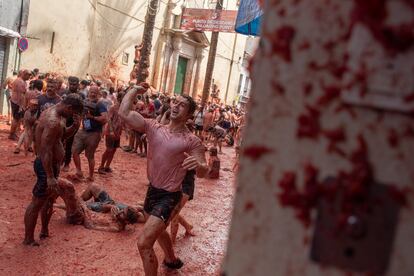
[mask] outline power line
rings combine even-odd
[[[126,31],[135,29],[139,27],[146,22],[144,22],[144,21],[125,13],[121,11],[108,6],[104,5],[103,6],[111,8],[111,9],[127,16],[141,22],[139,24],[133,27],[123,27],[114,25],[114,24],[106,19],[104,15],[102,15],[94,4],[89,0],[88,1],[89,3],[95,11],[101,18],[104,22],[113,27],[120,30]]]

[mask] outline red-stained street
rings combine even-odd
[[[64,210],[55,209],[49,228],[51,237],[40,242],[40,247],[22,246],[24,231],[23,218],[26,207],[30,201],[35,178],[32,155],[25,157],[23,153],[13,154],[15,142],[7,139],[9,127],[1,122],[0,127],[0,171],[1,175],[0,192],[0,275],[144,275],[136,243],[142,229],[142,224],[129,225],[124,233],[112,233],[88,230],[81,226],[66,225]],[[223,147],[224,154],[220,155],[221,161],[220,180],[196,179],[195,199],[186,205],[182,213],[194,226],[195,237],[184,236],[184,229],[180,228],[175,248],[178,255],[186,265],[177,272],[167,270],[160,265],[160,275],[218,275],[225,251],[232,210],[234,191],[234,174],[231,170],[234,163],[234,149]],[[96,175],[95,183],[104,187],[114,200],[130,204],[143,202],[147,184],[146,169],[146,159],[133,154],[118,150],[112,166],[115,172],[111,175]],[[95,158],[98,165],[104,148],[102,140]],[[87,186],[86,182],[75,183],[78,195]],[[109,214],[96,214],[93,219],[109,220]],[[85,157],[81,156],[83,171],[87,172],[87,163]],[[155,245],[159,262],[163,257],[160,247]],[[40,228],[40,216],[35,233],[37,239]],[[71,173],[74,173],[74,166],[71,162]],[[68,174],[62,173],[61,178]],[[62,203],[60,198],[57,203]]]

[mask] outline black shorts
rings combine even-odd
[[[173,211],[179,203],[182,197],[182,191],[175,192],[171,192],[161,189],[155,188],[150,184],[147,191],[144,204],[144,211],[149,214],[157,217],[163,220],[167,224],[170,218]]]
[[[11,104],[12,115],[14,119],[19,120],[23,118],[24,116],[24,111],[19,111],[20,107],[20,106],[12,102],[10,102]]]
[[[231,127],[231,122],[229,121],[223,121],[218,125],[221,127],[226,130],[230,129]]]
[[[134,131],[134,133],[136,136],[137,137],[141,137],[144,133],[136,131]]]
[[[48,196],[47,181],[47,177],[46,172],[43,167],[42,163],[39,157],[37,157],[34,162],[34,170],[36,174],[37,178],[37,182],[36,182],[32,192],[34,196],[40,198],[44,198]],[[58,178],[59,172],[59,168],[55,165],[53,169],[54,175],[57,179]]]
[[[195,125],[194,129],[195,127],[195,130],[199,131],[203,131],[203,126],[201,125]]]
[[[187,172],[183,181],[182,186],[182,192],[187,195],[189,196],[189,200],[192,200],[194,195],[195,185],[195,170],[190,170],[192,171],[187,171]]]
[[[106,143],[106,147],[108,148],[115,149],[119,147],[120,147],[120,139],[115,139],[108,136],[106,136],[105,143]]]

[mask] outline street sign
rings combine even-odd
[[[20,38],[18,42],[18,46],[19,50],[23,52],[28,49],[29,43],[28,44],[28,39],[24,37],[23,37],[21,38]]]

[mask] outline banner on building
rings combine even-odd
[[[200,9],[185,9],[183,12],[181,24],[181,29],[188,30],[206,31],[221,32],[235,32],[235,26],[237,11],[229,10],[222,10]]]
[[[237,33],[241,33],[241,34],[258,36],[260,31],[260,25],[263,15],[263,11],[260,5],[257,0],[240,0],[240,4],[237,16],[236,22],[236,26],[235,28]]]

